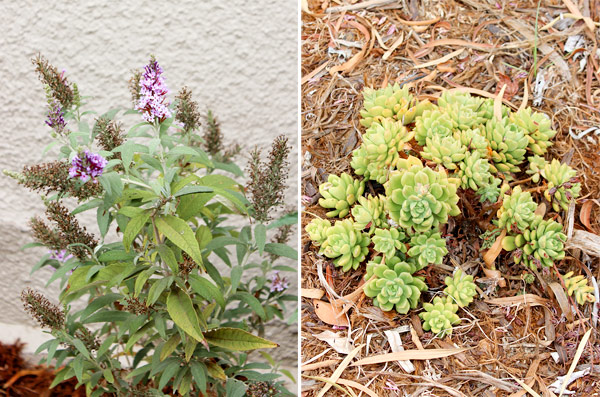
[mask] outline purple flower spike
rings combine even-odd
[[[140,99],[135,109],[142,111],[142,118],[149,123],[153,123],[157,118],[159,122],[163,122],[166,118],[171,117],[171,113],[168,107],[170,103],[166,97],[169,91],[162,76],[163,70],[159,65],[156,60],[151,59],[150,63],[145,67],[144,72],[140,80]]]
[[[46,124],[53,129],[60,135],[65,130],[66,124],[64,117],[64,113],[58,101],[54,100],[54,101],[50,107],[48,114],[48,119],[46,120]]]
[[[72,162],[72,166],[69,170],[69,175],[71,178],[78,177],[84,182],[86,182],[90,179],[97,183],[96,178],[102,175],[103,170],[108,161],[98,154],[91,153],[89,150],[85,150],[84,154],[80,153],[73,158]]]
[[[64,263],[70,259],[74,256],[70,254],[67,254],[67,250],[65,249],[61,249],[63,250],[56,250],[50,251],[50,258],[59,261],[60,263]]]
[[[288,288],[289,288],[289,281],[284,277],[285,278],[280,278],[279,274],[276,270],[270,278],[271,283],[270,292],[281,292]]]

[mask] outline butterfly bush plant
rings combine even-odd
[[[224,147],[218,122],[210,111],[203,121],[189,90],[185,88],[171,101],[161,66],[154,58],[130,80],[134,109],[114,109],[96,117],[85,105],[77,87],[40,55],[33,62],[46,89],[48,101],[47,123],[59,153],[58,160],[25,167],[21,172],[5,171],[22,185],[41,194],[46,214],[29,221],[36,242],[28,246],[43,246],[49,251],[33,269],[51,268],[53,272],[47,283],[60,283],[60,302],[56,304],[30,288],[21,293],[25,308],[53,337],[37,349],[59,368],[52,386],[75,376],[89,395],[143,395],[246,396],[290,395],[279,375],[293,376],[277,364],[265,350],[278,346],[263,337],[269,322],[277,317],[291,325],[297,317],[288,307],[298,298],[288,291],[289,283],[285,273],[294,273],[297,252],[287,244],[298,214],[289,210],[274,218],[277,208],[283,206],[290,148],[285,137],[276,138],[266,161],[258,148],[250,153],[246,188],[238,182],[245,174],[232,160],[241,149]],[[96,216],[98,235],[89,231],[76,218],[89,211]],[[127,131],[117,118],[119,114],[140,120]]]
[[[350,164],[355,174],[329,175],[327,181],[319,186],[319,205],[327,210],[326,218],[342,218],[334,222],[316,217],[306,226],[306,231],[321,255],[331,259],[342,271],[357,270],[366,262],[364,293],[380,309],[405,314],[419,306],[428,287],[425,282],[425,267],[443,264],[447,253],[448,224],[451,217],[454,225],[462,221],[465,206],[491,220],[481,236],[483,248],[489,248],[496,238],[511,255],[514,266],[523,266],[525,280],[535,280],[534,271],[541,270],[549,276],[549,268],[562,281],[566,292],[578,304],[595,301],[593,290],[583,275],[558,271],[565,254],[566,237],[561,223],[556,220],[579,197],[581,186],[575,170],[555,159],[547,160],[544,156],[555,134],[549,118],[528,108],[515,112],[491,99],[484,99],[454,90],[443,91],[436,104],[427,100],[419,101],[409,93],[408,88],[393,84],[379,90],[364,88],[360,123],[365,129],[360,146],[353,151]],[[424,302],[420,314],[424,329],[440,337],[451,334],[453,326],[460,323],[459,310],[469,305],[477,294],[474,277],[457,267],[452,276],[445,279],[446,289],[429,303]],[[552,212],[545,214],[537,208],[544,200]]]

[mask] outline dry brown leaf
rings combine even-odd
[[[600,206],[600,204],[597,200],[593,199],[594,200],[589,200],[584,203],[583,204],[580,211],[580,220],[583,225],[591,232],[594,233],[594,231],[590,223],[590,217],[592,209],[594,204],[596,204]]]
[[[404,24],[410,26],[419,26],[430,25],[438,22],[441,19],[438,17],[433,19],[420,21],[409,21],[398,18],[402,24]]]
[[[330,75],[333,75],[338,72],[348,72],[352,70],[364,57],[370,45],[371,40],[371,36],[367,28],[361,24],[355,21],[347,21],[341,26],[346,27],[350,26],[357,29],[365,36],[365,41],[362,50],[356,54],[350,59],[346,62],[340,65],[336,65],[329,70]]]
[[[568,321],[572,322],[574,319],[573,310],[572,310],[567,297],[563,288],[560,284],[556,282],[548,283],[548,286],[553,293],[557,302],[558,302],[561,309],[563,313],[566,317]]]
[[[311,79],[327,66],[329,64],[329,60],[328,60],[308,74],[302,77],[301,81],[301,85],[305,84],[305,83]]]
[[[363,344],[356,347],[340,364],[328,380],[330,381],[325,384],[316,397],[323,397],[328,390],[332,387],[332,383],[336,383],[345,369],[347,368],[350,362],[359,352],[365,345]]]
[[[575,248],[580,249],[584,251],[589,255],[600,257],[600,236],[593,233],[587,232],[583,230],[574,230],[572,237],[568,239],[566,244],[568,248]]]
[[[337,383],[356,388],[369,395],[370,396],[375,397],[379,397],[378,395],[369,389],[365,386],[358,383],[354,381],[341,378],[337,380]]]
[[[511,77],[501,73],[498,73],[499,80],[496,86],[496,90],[495,94],[498,95],[503,85],[506,85],[506,90],[504,93],[503,98],[510,100],[518,93],[519,89],[519,85],[518,81],[514,81]]]
[[[413,66],[413,70],[414,69],[424,68],[441,64],[461,54],[464,50],[465,49],[459,49],[447,55],[432,61],[425,63]]]
[[[545,203],[540,203],[537,207],[534,213],[535,215],[544,216],[546,212],[546,207]]]
[[[459,46],[487,51],[493,50],[496,46],[489,44],[470,42],[458,39],[441,39],[437,40],[434,40],[427,43],[420,48],[427,48],[439,46]]]
[[[346,316],[340,315],[340,311],[335,309],[330,303],[319,300],[314,298],[313,303],[316,314],[320,320],[330,325],[348,327],[349,323]]]
[[[506,229],[503,229],[501,233],[496,240],[492,246],[483,256],[484,261],[487,267],[493,269],[494,267],[494,263],[496,259],[499,255],[502,250],[502,240],[506,235]]]
[[[325,294],[323,290],[315,288],[305,289],[307,288],[301,288],[301,296],[305,298],[314,299],[321,299],[324,295]]]
[[[309,371],[322,368],[325,367],[335,364],[336,364],[341,360],[334,359],[331,359],[320,362],[314,363],[303,365],[302,364],[301,371]]]
[[[533,294],[524,294],[511,297],[495,298],[485,300],[484,302],[490,304],[502,306],[545,306],[548,304],[548,300],[537,295]]]
[[[568,9],[572,13],[576,16],[583,19],[586,25],[591,32],[593,34],[595,30],[595,25],[593,21],[590,17],[584,17],[576,5],[570,0],[563,0],[563,2]]]
[[[502,84],[501,88],[497,94],[495,99],[494,100],[494,104],[493,108],[494,112],[494,116],[499,120],[501,121],[502,119],[502,100],[504,97],[504,92],[505,92],[507,88],[507,84]]]
[[[319,340],[323,341],[327,343],[339,353],[346,355],[352,351],[353,346],[351,340],[346,336],[342,336],[338,333],[335,333],[329,330],[327,330],[318,334],[313,334],[312,336]]]
[[[377,355],[364,358],[352,364],[352,366],[375,364],[392,361],[407,360],[427,360],[446,357],[469,350],[468,348],[460,348],[456,349],[438,349],[416,350],[407,350],[399,352]]]
[[[400,36],[385,53],[382,57],[383,60],[387,60],[392,53],[401,45],[404,39],[404,31],[403,33],[402,31]]]

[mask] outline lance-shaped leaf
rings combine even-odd
[[[189,335],[201,343],[204,339],[200,326],[200,320],[189,295],[184,291],[179,289],[170,292],[167,298],[167,311],[176,325]]]
[[[202,256],[196,239],[194,233],[186,221],[171,215],[166,215],[156,219],[156,225],[159,231],[165,235],[169,240],[184,251],[202,268],[203,268]]]
[[[238,351],[251,350],[263,348],[273,348],[278,347],[277,343],[267,340],[251,334],[241,329],[224,327],[211,330],[205,333],[204,336],[209,343],[216,346]]]

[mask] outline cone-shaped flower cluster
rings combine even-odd
[[[72,179],[77,177],[84,182],[90,180],[97,182],[96,178],[102,175],[104,169],[108,161],[98,154],[91,153],[88,149],[81,153],[80,153],[73,158],[69,171],[69,175]]]
[[[381,264],[375,267],[373,271],[374,276],[365,284],[364,291],[366,296],[373,298],[373,304],[386,312],[394,308],[398,313],[405,314],[412,308],[416,308],[420,297],[421,291],[428,289],[422,277],[414,276],[412,274],[413,267],[405,262],[397,262],[391,270],[386,264]]]
[[[170,103],[166,97],[169,92],[163,76],[163,70],[155,59],[151,58],[150,63],[145,68],[140,80],[139,101],[135,108],[142,112],[142,118],[149,123],[154,123],[157,119],[160,123],[172,115],[168,107]]]
[[[333,209],[327,213],[327,217],[338,217],[342,218],[349,214],[350,208],[364,192],[365,182],[353,179],[351,175],[344,173],[340,176],[330,174],[327,181],[319,186],[319,191],[323,197],[319,200],[319,204],[323,207]]]
[[[564,281],[567,292],[569,296],[573,296],[578,304],[582,305],[588,302],[595,302],[596,300],[594,293],[594,288],[588,284],[586,278],[582,275],[574,276],[574,272],[569,272],[562,276]]]

